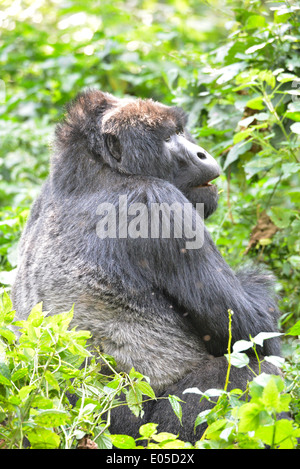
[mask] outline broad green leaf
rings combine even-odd
[[[5,377],[5,376],[0,373],[0,384],[4,385],[5,386],[10,386],[8,387],[12,386],[12,384],[10,380]]]
[[[295,121],[299,122],[300,120],[300,112],[291,112],[289,111],[285,113],[284,117],[285,117],[294,121]]]
[[[282,83],[284,83],[292,81],[298,81],[300,82],[299,78],[295,75],[290,73],[281,73],[277,76],[277,80]]]
[[[162,442],[166,440],[175,440],[177,437],[178,436],[171,433],[165,432],[160,432],[160,433],[152,435],[152,439],[157,442]]]
[[[31,310],[31,311],[28,317],[28,323],[32,324],[33,327],[39,327],[42,323],[45,315],[42,310],[42,302],[38,304]]]
[[[223,167],[224,171],[231,164],[239,158],[239,156],[245,153],[251,148],[252,144],[252,142],[239,142],[231,148],[231,149],[228,153],[225,161]]]
[[[246,403],[239,408],[238,411],[239,422],[238,427],[240,432],[247,432],[255,430],[260,427],[260,414],[263,409],[262,405],[255,403]]]
[[[42,410],[39,414],[34,417],[34,421],[37,425],[47,427],[57,427],[61,425],[64,425],[68,423],[70,419],[70,417],[65,411],[54,409],[48,409],[46,410]]]
[[[278,412],[279,410],[280,396],[278,389],[274,380],[272,379],[271,378],[264,388],[262,396],[262,401],[268,410],[274,412],[272,411]]]
[[[139,430],[140,435],[146,438],[150,438],[152,435],[156,433],[158,424],[150,423],[149,423],[141,426]]]
[[[26,435],[30,443],[32,449],[58,449],[60,444],[60,439],[58,435],[52,431],[48,429],[40,427],[38,427],[28,431]]]
[[[233,346],[233,351],[236,352],[241,352],[253,347],[253,342],[244,340],[240,340],[236,342],[235,342]]]
[[[200,412],[197,417],[195,421],[195,425],[194,426],[195,428],[201,424],[207,422],[207,417],[209,413],[210,415],[211,409],[207,409],[207,410]]]
[[[218,438],[220,432],[223,430],[227,423],[227,420],[225,419],[220,419],[210,424],[206,432],[206,436],[211,439]]]
[[[259,15],[252,15],[248,17],[245,25],[246,29],[253,29],[262,28],[266,26],[266,20],[263,16]]]
[[[283,357],[270,355],[271,356],[265,356],[264,359],[266,361],[273,364],[275,366],[280,368],[281,367],[282,367],[285,361],[285,359]]]
[[[248,101],[247,102],[247,107],[248,107],[255,110],[261,110],[265,108],[265,103],[264,105],[263,97],[258,96],[258,97],[253,98]]]
[[[15,382],[21,379],[27,375],[28,373],[28,368],[22,368],[13,373],[12,377],[11,375],[11,379],[14,383]]]
[[[256,118],[256,116],[254,115],[252,116],[248,116],[250,117],[245,118],[238,122],[238,124],[240,127],[247,128]],[[236,140],[235,143],[237,143]]]
[[[276,84],[276,80],[275,77],[271,71],[267,70],[263,70],[263,71],[259,73],[259,79],[266,82],[271,88],[274,88]]]
[[[255,433],[256,436],[264,441],[264,443],[268,445],[273,449],[292,449],[296,447],[296,439],[299,433],[293,427],[292,421],[285,419],[281,419],[276,421],[273,425],[258,428]],[[274,444],[274,447],[271,446]]]
[[[295,336],[300,335],[300,320],[299,320],[287,331],[287,335],[293,335]]]
[[[126,401],[128,405],[128,406],[135,416],[137,417],[139,416],[142,409],[141,410],[142,398],[142,393],[136,386],[133,390],[132,387],[126,394]]]
[[[110,435],[109,437],[111,440],[114,446],[120,449],[132,449],[136,448],[136,444],[134,438],[130,437],[132,436],[124,435]]]
[[[60,388],[58,382],[53,374],[48,370],[45,373],[45,378],[48,383],[55,389],[58,391],[60,390]]]
[[[255,336],[255,337],[251,339],[255,344],[262,346],[264,341],[265,340],[278,337],[284,334],[276,332],[260,332],[260,333]]]
[[[35,389],[36,389],[36,386],[34,385],[29,385],[21,388],[18,394],[18,397],[22,400],[23,400],[27,399],[28,395]]]
[[[143,382],[139,382],[136,384],[139,389],[143,394],[152,398],[153,399],[155,399],[155,394],[153,390],[150,385],[146,382],[142,381]]]
[[[9,329],[5,327],[0,327],[0,336],[4,337],[10,345],[11,344],[16,340],[16,335]]]
[[[292,132],[297,133],[295,134],[300,134],[300,122],[295,122],[297,123],[292,124],[290,128],[291,128]]]
[[[4,314],[9,313],[13,308],[12,300],[11,299],[5,290],[2,297],[2,303],[4,311]]]
[[[284,177],[288,177],[293,174],[299,172],[300,174],[300,163],[293,162],[291,163],[286,163],[282,164],[283,175]],[[300,114],[299,115],[300,117]]]
[[[159,444],[159,447],[163,449],[163,450],[172,449],[176,450],[177,449],[181,449],[186,448],[186,443],[183,441],[176,439],[172,440],[170,440],[164,441]]]
[[[271,210],[270,216],[273,223],[280,228],[285,228],[289,226],[290,225],[290,221],[293,215],[292,211],[287,209],[284,207],[277,207],[273,206]]]
[[[0,362],[0,381],[1,383],[6,385],[9,386],[11,385],[11,373],[9,367],[5,364],[7,363]]]
[[[249,364],[249,359],[248,355],[244,353],[234,352],[230,354],[230,357],[227,353],[225,356],[227,358],[228,362],[230,358],[230,363],[234,366],[238,368],[241,368]]]

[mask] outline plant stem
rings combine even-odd
[[[227,352],[228,350],[228,365],[225,383],[224,388],[225,391],[227,391],[227,389],[229,382],[229,378],[231,367],[231,352],[232,332],[232,319],[233,311],[229,309],[228,311],[229,319],[229,334]]]

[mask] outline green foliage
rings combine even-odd
[[[69,328],[73,315],[72,311],[51,316],[42,310],[41,303],[34,307],[26,321],[15,321],[11,299],[4,293],[0,310],[0,446],[7,448],[23,448],[29,445],[34,449],[75,448],[87,438],[99,449],[108,449],[114,446],[121,449],[175,449],[192,448],[191,443],[180,440],[177,435],[157,431],[157,424],[151,423],[141,426],[140,437],[136,440],[127,435],[109,435],[110,410],[119,405],[127,405],[136,417],[143,416],[142,404],[146,399],[155,399],[155,395],[146,377],[132,369],[128,375],[115,372],[113,358],[99,354],[87,348],[90,333]],[[300,346],[293,356],[294,360],[286,365],[285,380],[278,376],[262,374],[255,376],[246,393],[239,390],[213,389],[202,392],[198,388],[187,389],[185,393],[191,392],[199,394],[199,400],[218,398],[216,406],[195,416],[195,427],[206,422],[208,426],[201,440],[195,444],[195,448],[261,448],[267,445],[279,449],[295,448],[300,434],[300,388],[299,384],[300,366]],[[248,341],[239,341],[234,344],[232,354],[228,355],[229,366],[248,366],[248,360],[241,360],[241,353],[275,335],[263,333]],[[169,402],[181,423],[183,400],[175,396],[169,396]],[[268,361],[280,366],[284,365],[278,357],[263,357]],[[293,412],[293,420],[280,419],[280,412]],[[75,408],[71,406],[67,397],[74,393],[78,398]],[[300,320],[289,333],[293,336],[299,329]],[[119,401],[122,393],[126,401]]]
[[[73,315],[72,311],[49,317],[40,304],[34,307],[26,321],[14,321],[14,313],[9,296],[4,293],[0,310],[0,446],[7,448],[22,448],[29,443],[31,448],[53,449],[58,448],[68,449],[76,447],[86,435],[101,449],[111,448],[112,444],[109,435],[108,428],[111,410],[117,405],[128,405],[135,416],[142,415],[142,402],[149,397],[154,400],[155,395],[147,380],[139,373],[132,369],[129,375],[115,372],[113,359],[88,350],[87,346],[90,333],[69,328]],[[71,407],[67,394],[74,394],[79,398],[75,407]],[[118,401],[121,394],[126,396],[123,404]],[[16,326],[21,334],[17,338]]]
[[[280,324],[283,331],[287,331],[284,342],[284,389],[277,378],[255,379],[249,390],[249,402],[242,404],[239,393],[222,391],[216,409],[196,419],[210,424],[204,438],[196,447],[290,447],[295,444],[295,423],[299,425],[300,405],[299,377],[300,347],[295,338],[299,334],[300,300],[299,282],[300,278],[299,153],[300,117],[299,0],[292,2],[265,2],[261,0],[212,0],[205,2],[182,0],[158,1],[154,0],[78,1],[59,2],[52,0],[36,2],[3,0],[0,19],[0,282],[7,290],[12,283],[17,262],[17,244],[32,202],[49,170],[48,162],[55,123],[62,117],[64,105],[85,87],[99,88],[120,96],[129,95],[154,98],[168,104],[181,105],[190,114],[189,125],[201,145],[209,150],[221,165],[223,172],[217,183],[220,188],[219,210],[208,221],[210,231],[221,252],[234,267],[247,258],[275,272],[282,313]],[[4,306],[5,313],[1,313],[0,346],[0,404],[7,420],[0,433],[5,446],[22,447],[23,435],[27,436],[33,447],[72,447],[85,435],[90,434],[99,447],[110,447],[104,413],[114,404],[121,391],[135,415],[140,414],[142,395],[154,398],[147,381],[135,370],[128,376],[118,374],[110,380],[102,374],[98,357],[90,356],[91,363],[85,366],[87,333],[67,330],[72,313],[65,313],[56,319],[44,315],[40,307],[35,309],[29,321],[23,324],[23,333],[17,342],[10,326],[12,318],[9,306]],[[152,425],[140,429],[147,445],[181,445],[176,436],[160,435]],[[246,344],[235,344],[228,366],[248,366],[243,346],[255,347],[255,338]],[[274,417],[284,395],[289,395],[294,421],[278,420]],[[81,399],[73,410],[68,407],[65,394],[68,389],[77,392]],[[169,396],[170,404],[180,421],[183,403],[175,396]],[[122,444],[127,447],[141,444],[127,437]],[[106,365],[114,376],[112,360],[104,357]],[[267,404],[271,398],[276,405]],[[47,426],[52,418],[52,428]]]

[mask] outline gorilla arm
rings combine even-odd
[[[276,318],[277,314],[277,307],[271,292],[271,281],[269,275],[252,271],[245,271],[235,274],[226,263],[220,254],[212,240],[201,219],[194,208],[186,214],[193,219],[188,220],[184,219],[184,223],[191,223],[197,216],[197,223],[202,223],[203,235],[203,245],[196,249],[187,249],[185,244],[188,240],[185,236],[178,238],[172,236],[172,227],[170,238],[157,237],[144,239],[140,238],[128,241],[128,250],[129,258],[135,265],[141,275],[156,288],[161,291],[173,306],[174,314],[180,313],[190,320],[201,338],[205,337],[207,350],[214,356],[219,356],[226,353],[228,342],[228,309],[233,310],[232,329],[233,342],[242,339],[249,340],[249,334],[253,337],[260,332],[271,332],[277,330]],[[182,205],[189,202],[181,192],[169,184],[161,184],[165,187],[151,192],[148,202],[155,202],[160,204],[167,201],[169,205],[176,202]],[[279,343],[277,339],[270,339],[264,343],[262,354],[279,354]],[[170,223],[174,225],[173,215]]]

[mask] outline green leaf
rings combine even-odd
[[[67,424],[70,420],[70,416],[64,411],[55,409],[49,409],[41,411],[40,412],[40,413],[34,417],[34,421],[37,425],[47,427],[58,427],[58,426]]]
[[[60,444],[60,439],[58,435],[52,431],[41,427],[37,427],[27,432],[27,437],[30,443],[32,449],[57,449]]]
[[[16,335],[9,329],[5,327],[0,327],[0,336],[4,337],[10,345],[11,344],[16,340]]]
[[[230,354],[230,357],[227,353],[225,356],[229,362],[229,358],[232,365],[238,368],[241,368],[248,365],[249,361],[249,359],[248,355],[244,353],[234,352]]]
[[[236,352],[241,352],[253,347],[253,342],[244,340],[240,340],[236,342],[235,342],[233,346],[233,351]]]
[[[0,373],[0,384],[4,385],[9,387],[13,385],[12,384],[10,380],[5,377],[5,376]]]
[[[248,16],[245,26],[246,29],[255,29],[262,28],[266,26],[266,21],[264,17],[260,15],[251,15],[249,18]]]
[[[120,449],[134,449],[136,448],[136,444],[134,438],[130,437],[132,436],[124,435],[110,435],[109,437],[111,440],[114,446]]]
[[[246,102],[247,107],[256,110],[261,110],[265,108],[265,105],[262,97],[258,96]]]
[[[274,224],[280,228],[287,228],[290,224],[291,217],[293,216],[293,211],[289,210],[284,207],[272,207],[270,215],[271,219]]]
[[[284,334],[281,333],[273,332],[260,332],[260,333],[255,336],[255,337],[251,339],[255,344],[262,346],[265,339],[266,340],[271,338],[275,338],[280,336]]]
[[[42,310],[42,302],[38,304],[31,310],[31,311],[27,319],[28,323],[32,324],[33,327],[39,327],[42,323],[45,315]]]
[[[9,313],[12,309],[13,311],[13,306],[12,301],[6,291],[5,290],[2,296],[2,305],[4,310],[4,314]]]
[[[157,431],[158,424],[151,423],[147,423],[147,424],[142,425],[139,430],[140,435],[146,438],[151,438],[153,434],[155,434]]]
[[[0,362],[0,384],[3,384],[7,386],[11,386],[11,374],[9,368],[6,364],[7,363]]]
[[[299,320],[287,331],[287,335],[291,335],[295,336],[300,335],[300,320]]]
[[[260,427],[260,414],[262,410],[262,405],[255,403],[248,403],[243,405],[238,409],[239,423],[238,427],[240,432],[247,432],[255,430]]]
[[[160,432],[160,433],[152,435],[152,439],[157,442],[162,442],[166,440],[169,441],[176,440],[177,437],[178,436],[171,433],[165,432]]]
[[[142,409],[142,394],[140,390],[135,386],[133,390],[132,387],[126,394],[126,401],[128,405],[128,406],[135,416],[137,417],[139,416]]]
[[[206,432],[206,436],[210,438],[211,439],[216,439],[218,438],[221,431],[223,430],[227,423],[227,420],[225,419],[220,419],[210,424]]]
[[[282,164],[283,175],[285,178],[289,176],[298,172],[300,173],[300,163],[293,162],[291,163],[286,163]],[[300,117],[300,114],[299,115]]]
[[[11,379],[14,383],[15,382],[21,379],[27,375],[28,373],[28,368],[22,368],[13,373],[12,377],[11,375]]]
[[[277,80],[282,83],[284,83],[292,81],[299,81],[299,79],[296,75],[289,73],[281,73],[277,76]]]
[[[231,164],[239,158],[239,156],[245,153],[251,148],[252,144],[252,142],[240,142],[233,146],[227,155],[226,159],[223,166],[223,170],[224,170]]]
[[[59,384],[58,383],[56,379],[52,373],[48,370],[45,373],[45,378],[48,383],[55,389],[58,391],[60,390]]]
[[[262,396],[262,401],[268,410],[272,412],[273,411],[279,411],[279,409],[280,395],[276,384],[274,380],[270,379],[264,388]]]
[[[282,367],[285,361],[285,359],[283,357],[270,355],[271,356],[265,356],[264,359],[266,361],[273,364],[275,366],[279,368]]]
[[[283,419],[276,421],[274,425],[262,427],[257,429],[255,433],[256,437],[261,439],[269,446],[273,449],[277,448],[280,449],[292,449],[296,447],[296,438],[298,434],[297,430],[294,429],[291,421],[286,419]]]
[[[252,46],[245,51],[245,54],[251,54],[263,48],[267,45],[267,42],[263,42],[263,43]]]
[[[300,134],[300,122],[297,122],[293,124],[290,127],[290,128],[292,131],[293,132],[297,134]]]
[[[22,400],[23,400],[27,399],[28,395],[35,389],[36,389],[36,386],[34,385],[29,385],[27,386],[23,386],[20,390],[18,394],[18,397]]]
[[[156,397],[154,392],[150,385],[146,382],[142,381],[143,382],[138,382],[137,385],[136,385],[143,394],[152,398],[153,400]]]
[[[182,423],[182,408],[180,404],[179,399],[177,396],[169,395],[168,398],[173,410],[175,414],[178,418],[180,422],[181,425]]]

